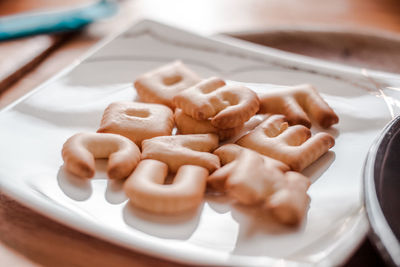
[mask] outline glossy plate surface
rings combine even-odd
[[[134,26],[90,55],[84,60],[43,85],[33,93],[0,112],[0,186],[5,193],[45,215],[74,228],[120,245],[158,257],[191,264],[259,266],[276,264],[291,265],[327,264],[334,265],[342,263],[355,249],[367,232],[367,224],[362,198],[362,167],[370,145],[381,130],[398,112],[397,103],[393,97],[400,81],[397,75],[372,72],[328,63],[269,49],[228,38],[210,39],[150,21],[144,21]],[[60,150],[66,139],[77,132],[97,130],[104,108],[113,101],[134,99],[136,95],[132,83],[138,75],[176,59],[180,59],[203,77],[214,76],[245,83],[252,89],[265,91],[273,88],[272,84],[289,85],[308,83],[314,84],[340,117],[340,123],[328,131],[336,137],[336,147],[303,172],[313,181],[309,191],[311,199],[310,207],[304,223],[297,228],[287,228],[275,223],[268,215],[257,209],[236,205],[226,198],[208,196],[195,214],[170,218],[146,214],[130,206],[121,189],[123,183],[107,180],[104,171],[104,162],[98,161],[98,170],[94,179],[89,181],[78,179],[64,171]]]

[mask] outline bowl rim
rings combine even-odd
[[[400,131],[400,115],[386,125],[379,136],[376,139],[372,145],[368,153],[365,161],[363,173],[364,181],[363,189],[364,191],[364,203],[366,207],[367,218],[371,227],[369,234],[368,234],[372,242],[378,250],[386,262],[394,266],[400,266],[400,243],[393,232],[380,205],[376,189],[375,176],[375,170],[383,165],[377,160],[384,158],[382,155],[387,151],[392,135]]]

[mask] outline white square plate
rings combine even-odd
[[[399,82],[398,76],[346,67],[293,55],[227,38],[207,38],[150,21],[143,21],[100,48],[78,64],[68,69],[33,92],[0,112],[0,187],[5,193],[33,209],[64,224],[108,241],[158,257],[190,264],[229,265],[261,265],[284,264],[292,265],[321,264],[336,265],[342,263],[355,249],[368,230],[361,195],[361,175],[364,159],[374,138],[399,110],[396,99],[392,97]],[[313,181],[309,191],[311,202],[307,217],[302,225],[296,228],[282,227],[258,209],[236,205],[226,198],[207,196],[203,204],[194,215],[170,218],[150,215],[131,207],[121,189],[122,182],[108,181],[100,160],[96,177],[91,180],[81,180],[65,172],[62,167],[61,148],[67,138],[78,132],[97,130],[104,108],[113,101],[134,99],[136,95],[132,83],[138,75],[179,58],[203,77],[214,76],[245,83],[252,89],[266,91],[272,88],[272,84],[289,85],[308,83],[314,84],[340,117],[340,123],[328,131],[336,137],[336,147],[303,172]]]

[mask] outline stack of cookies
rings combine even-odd
[[[310,129],[312,122],[325,129],[338,122],[338,117],[311,85],[301,85],[270,93],[257,94],[247,87],[236,85],[227,85],[224,80],[214,77],[202,79],[179,60],[139,76],[134,83],[141,102],[128,101],[111,103],[105,110],[97,133],[81,133],[70,137],[64,145],[62,154],[67,170],[80,177],[92,177],[95,171],[94,158],[109,158],[108,174],[111,179],[126,179],[124,189],[132,204],[147,211],[162,214],[175,214],[195,209],[201,202],[208,187],[210,191],[227,194],[238,202],[247,205],[261,205],[281,223],[293,225],[300,223],[307,211],[309,200],[307,193],[311,181],[300,172],[328,151],[334,144],[334,137],[323,132],[312,135]],[[171,184],[164,184],[168,174],[176,174]],[[260,114],[262,119],[255,123],[251,121]],[[177,134],[173,134],[174,125],[177,129]],[[244,134],[242,129],[248,129]]]

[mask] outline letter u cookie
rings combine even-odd
[[[197,208],[202,201],[206,185],[206,181],[208,176],[208,169],[199,166],[187,165],[180,166],[172,183],[165,185],[164,182],[168,172],[168,168],[167,164],[156,160],[147,159],[141,161],[133,173],[127,180],[124,185],[124,189],[132,204],[147,211],[162,214],[176,214]]]

